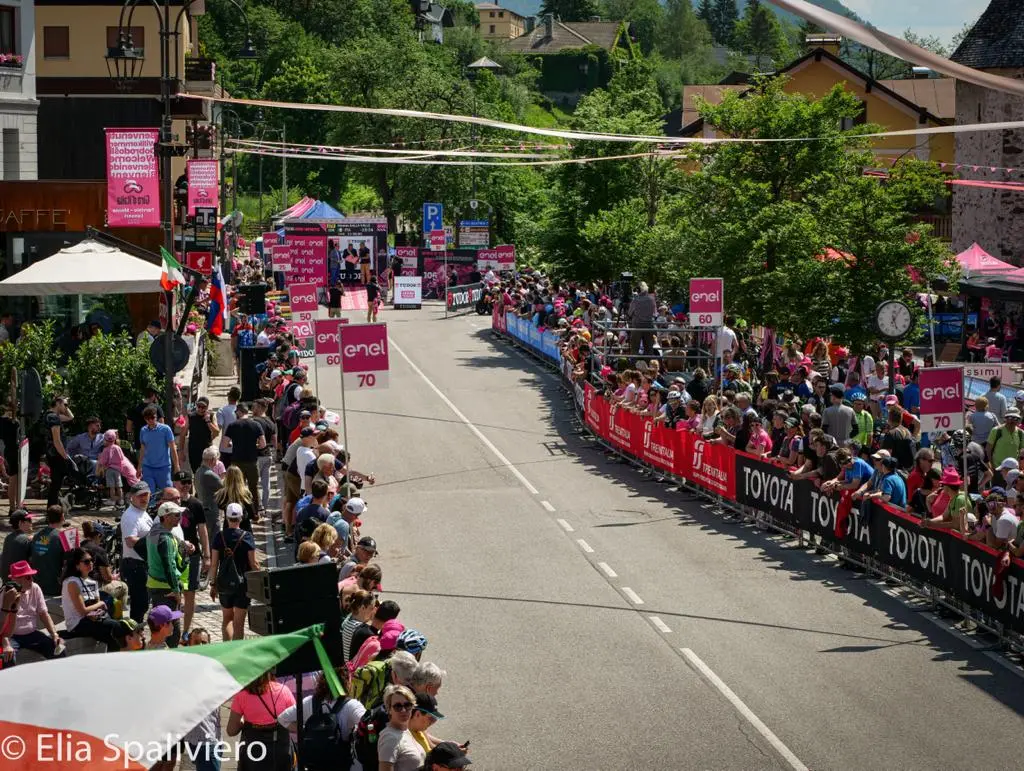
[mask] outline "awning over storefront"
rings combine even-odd
[[[87,239],[77,244],[65,248],[0,282],[0,296],[43,296],[89,294],[93,295],[147,293],[160,291],[161,267],[93,239]]]

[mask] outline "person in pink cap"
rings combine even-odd
[[[40,586],[34,582],[33,577],[37,572],[27,561],[21,560],[10,565],[9,574],[11,579],[19,585],[20,596],[16,606],[16,620],[10,637],[18,649],[32,650],[48,659],[64,657],[64,646],[48,611],[43,593]]]
[[[399,636],[405,629],[404,624],[396,619],[384,622],[379,636],[369,637],[361,646],[349,665],[353,672],[375,659],[380,660],[388,658],[396,649]]]
[[[957,469],[947,466],[943,471],[939,481],[940,487],[929,496],[927,500],[930,509],[933,498],[938,496],[944,491],[949,498],[949,503],[941,516],[922,519],[921,527],[939,529],[950,529],[966,534],[967,516],[971,509],[970,503],[963,486],[963,482]]]
[[[96,477],[104,476],[106,482],[110,500],[115,505],[128,505],[123,493],[122,476],[126,482],[127,489],[131,487],[139,481],[138,474],[131,462],[127,459],[119,445],[117,431],[109,428],[103,435],[103,447],[97,459]]]

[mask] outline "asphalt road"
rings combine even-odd
[[[449,672],[438,701],[447,718],[433,732],[441,737],[470,741],[475,769],[997,769],[1020,767],[1015,738],[1024,727],[1024,681],[982,652],[852,573],[740,524],[727,523],[698,502],[609,459],[575,430],[570,406],[555,376],[491,336],[488,317],[466,316],[444,320],[440,307],[382,313],[392,340],[390,389],[348,395],[348,428],[354,468],[378,475],[362,530],[378,539],[385,595],[400,602],[404,622],[429,636],[426,657]]]

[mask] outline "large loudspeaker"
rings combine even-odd
[[[248,613],[249,624],[252,631],[264,635],[284,633],[298,630],[313,624],[324,624],[325,630],[322,642],[332,663],[338,666],[344,663],[340,627],[342,621],[338,588],[338,569],[335,563],[300,565],[266,571],[251,571],[246,574],[247,595],[257,603],[250,607]],[[322,669],[311,641],[280,663],[275,670],[278,675],[298,675]]]
[[[271,347],[239,347],[239,369],[240,385],[242,393],[242,401],[249,402],[259,397],[259,376],[255,369],[257,365],[266,361],[271,353]]]
[[[249,285],[239,285],[236,289],[239,295],[239,309],[241,313],[248,315],[258,315],[266,313],[266,294],[267,288],[266,284],[253,284]]]

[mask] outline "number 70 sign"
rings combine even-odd
[[[919,375],[921,430],[925,432],[963,430],[965,422],[965,410],[962,367],[921,368]]]
[[[385,323],[341,325],[339,329],[340,338],[342,374],[345,388],[360,390],[387,388],[389,383],[389,358],[387,328]]]

